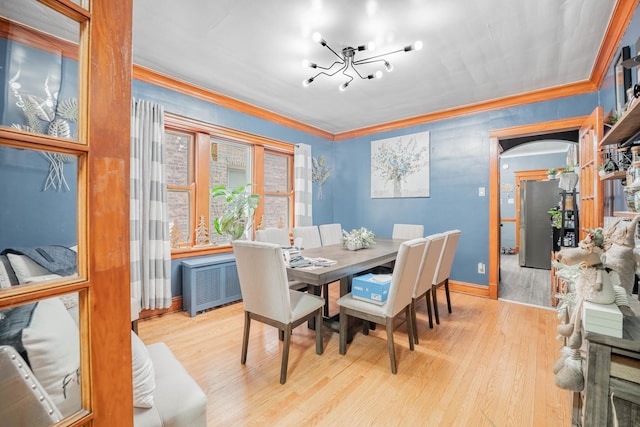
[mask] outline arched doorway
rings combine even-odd
[[[489,215],[490,221],[489,234],[489,297],[497,300],[499,289],[500,253],[500,164],[500,154],[503,150],[500,141],[515,143],[533,137],[540,139],[550,134],[556,134],[569,131],[574,131],[580,128],[589,117],[585,116],[572,118],[496,130],[490,132],[490,211]]]

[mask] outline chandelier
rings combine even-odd
[[[377,78],[381,78],[383,74],[381,69],[372,74],[361,73],[357,68],[362,65],[379,62],[383,64],[386,71],[390,73],[393,69],[393,65],[383,57],[400,52],[408,52],[421,50],[423,45],[421,41],[417,41],[413,44],[397,50],[356,60],[355,56],[357,52],[369,50],[372,51],[375,47],[374,43],[370,42],[366,45],[361,45],[357,47],[345,47],[339,53],[327,44],[319,32],[315,32],[312,36],[313,40],[330,50],[338,59],[329,66],[324,67],[307,60],[303,60],[303,66],[308,68],[324,70],[303,81],[303,86],[308,87],[319,75],[333,76],[340,72],[348,79],[338,87],[343,92],[355,78],[354,74],[364,80]]]

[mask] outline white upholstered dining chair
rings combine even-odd
[[[397,239],[412,239],[419,238],[424,236],[424,225],[418,224],[394,224],[392,234],[392,238]]]
[[[416,301],[424,295],[427,307],[427,312],[429,323],[429,327],[433,328],[431,301],[431,297],[430,293],[432,288],[432,283],[445,240],[445,235],[440,233],[431,235],[426,237],[426,242],[418,275],[413,291],[411,306],[411,315],[413,320],[414,340],[417,345],[419,343],[416,311],[415,307]]]
[[[322,245],[320,234],[318,226],[314,225],[315,226],[308,226],[294,227],[292,231],[294,242],[298,239],[302,239],[302,247],[308,249],[315,248],[323,246]]]
[[[323,299],[317,296],[289,289],[285,263],[280,245],[262,242],[255,242],[243,240],[236,240],[232,242],[242,294],[244,309],[244,328],[241,359],[241,364],[246,364],[251,319],[276,327],[284,339],[282,355],[280,381],[281,385],[286,382],[288,360],[292,331],[296,327],[313,318],[316,326],[315,337],[317,354],[322,354],[323,350],[322,331],[323,326],[322,315]]]
[[[267,228],[256,231],[256,240],[258,241],[272,243],[277,244],[283,247],[291,247],[291,242],[288,230],[281,228]]]
[[[337,223],[333,223],[331,224],[323,224],[319,225],[319,229],[321,240],[322,246],[334,245],[342,243],[342,229],[341,224]]]
[[[386,303],[380,305],[354,298],[351,292],[337,300],[340,307],[340,336],[339,351],[342,355],[346,354],[347,336],[349,317],[356,317],[364,320],[363,333],[368,334],[368,322],[374,322],[378,324],[385,325],[386,329],[391,369],[393,375],[397,373],[394,341],[393,340],[394,320],[398,314],[404,311],[406,318],[410,351],[414,349],[413,321],[410,312],[413,289],[416,281],[426,242],[424,237],[403,242],[399,249]]]
[[[448,312],[451,313],[451,307],[449,287],[449,279],[455,254],[458,244],[461,231],[456,229],[444,232],[445,236],[445,240],[442,251],[434,277],[432,284],[432,295],[434,310],[434,316],[437,324],[439,324],[439,315],[437,303],[437,288],[441,286],[445,286]]]
[[[279,245],[283,247],[290,247],[291,243],[288,230],[279,228],[266,228],[265,230],[256,230],[256,241],[271,243]],[[289,280],[289,286],[291,289],[303,291],[308,290],[308,284],[295,280]]]

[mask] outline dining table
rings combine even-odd
[[[360,274],[379,266],[395,261],[400,246],[405,239],[376,238],[374,244],[366,248],[355,250],[349,250],[341,244],[332,245],[300,250],[302,256],[308,259],[322,259],[336,261],[330,265],[314,265],[306,267],[287,267],[288,279],[306,283],[313,288],[309,291],[319,296],[323,285],[340,281],[340,297],[350,292],[352,279],[356,275]],[[338,320],[334,317],[324,320],[326,324],[336,331],[339,326]]]

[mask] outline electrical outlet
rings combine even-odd
[[[481,262],[479,263],[478,264],[478,273],[481,274],[485,274],[485,264]]]

